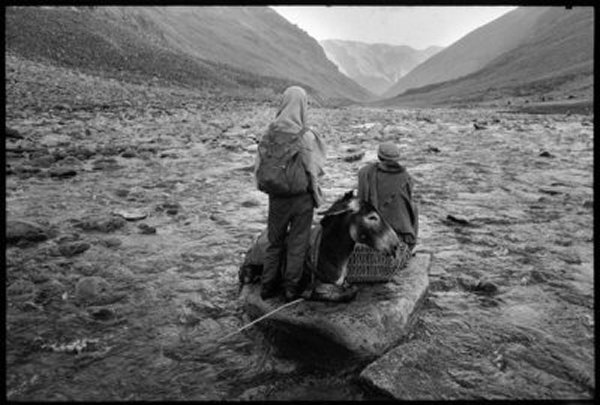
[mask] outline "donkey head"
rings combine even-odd
[[[344,215],[347,219],[348,228],[347,231],[352,239],[356,243],[362,243],[387,254],[394,255],[397,248],[400,242],[392,227],[388,224],[375,207],[368,202],[359,200],[355,195],[352,189],[333,203],[330,208],[320,214],[325,215],[321,222],[324,227],[334,217]]]

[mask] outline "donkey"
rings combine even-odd
[[[323,216],[319,224],[311,230],[310,245],[306,255],[303,280],[304,284],[310,283],[334,284],[341,287],[344,283],[347,272],[347,263],[356,243],[362,243],[386,254],[393,256],[401,242],[391,226],[385,221],[377,210],[368,202],[359,200],[351,189],[332,204],[327,210],[317,213]],[[259,281],[262,271],[265,252],[268,242],[266,229],[259,237],[256,243],[247,253],[239,272],[240,288],[245,284],[253,283]]]

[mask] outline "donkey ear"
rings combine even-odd
[[[328,216],[332,216],[340,214],[346,212],[350,210],[350,208],[347,204],[341,205],[334,204],[326,210],[317,212],[318,215]]]
[[[349,210],[355,213],[359,212],[361,208],[361,203],[357,198],[353,198],[353,199],[349,201],[348,206],[348,210]]]
[[[352,201],[352,197],[347,194],[337,200],[327,209],[323,211],[318,212],[319,215],[330,216],[337,215],[345,212],[350,210],[349,205]]]

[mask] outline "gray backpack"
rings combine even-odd
[[[296,195],[308,192],[309,183],[307,174],[300,155],[301,143],[301,138],[308,128],[303,128],[298,134],[276,131],[269,131],[260,141],[258,147],[258,151],[260,159],[256,174],[258,186],[259,190],[271,195],[284,197]]]

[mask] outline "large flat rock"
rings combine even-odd
[[[360,288],[355,299],[348,303],[337,303],[304,301],[280,311],[256,324],[271,331],[287,350],[302,354],[305,360],[313,358],[321,363],[326,359],[332,359],[332,365],[340,361],[358,363],[378,357],[395,344],[408,333],[415,313],[427,291],[429,283],[428,272],[431,261],[431,254],[417,253],[410,261],[407,267],[401,271],[388,283],[368,284],[359,284]],[[240,296],[245,310],[253,319],[261,316],[282,305],[283,301],[277,298],[264,301],[259,297],[260,285],[245,285]]]

